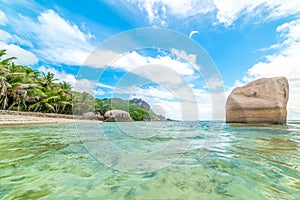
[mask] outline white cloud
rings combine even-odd
[[[216,13],[216,17],[219,23],[223,23],[228,26],[242,16],[252,17],[263,16],[261,19],[264,20],[275,19],[292,15],[300,13],[300,1],[294,0],[242,0],[188,0],[190,1],[182,0],[126,0],[129,2],[138,5],[139,9],[146,12],[150,23],[158,25],[165,26],[167,22],[168,17],[177,18],[185,18],[199,14]]]
[[[175,0],[177,1],[171,0],[128,0],[128,2],[133,3],[138,5],[139,9],[146,12],[148,16],[150,23],[157,24],[164,26],[166,25],[166,21],[167,15],[170,15],[175,16],[180,18],[184,18],[198,14],[203,13],[207,13],[213,10],[214,6],[211,0]]]
[[[114,89],[114,87],[112,86],[101,83],[97,83],[97,87],[99,87],[109,89]]]
[[[6,15],[3,11],[0,10],[0,25],[4,26],[5,25],[8,23],[8,19]]]
[[[105,94],[107,93],[101,89],[97,89],[93,91],[93,94],[95,97],[104,95]]]
[[[123,55],[119,53],[113,51],[100,49],[98,48],[90,54],[88,56],[84,63],[84,66],[88,66],[96,68],[104,68],[111,65],[113,63],[114,59],[119,59],[117,58]]]
[[[172,68],[168,66],[160,65],[152,65],[148,64],[150,65],[146,65],[139,67],[135,68],[135,69],[130,71],[130,72],[146,78],[155,83],[160,84],[164,84],[170,86],[168,87],[176,86],[185,82],[183,75],[177,72]]]
[[[53,68],[47,68],[44,66],[42,66],[37,69],[40,71],[46,73],[50,72],[54,74],[56,79],[61,82],[62,81],[64,81],[72,85],[74,91],[81,92],[86,92],[91,94],[92,95],[98,95],[101,93],[102,96],[102,91],[103,90],[99,89],[96,90],[97,83],[93,81],[86,79],[76,79],[76,78],[73,74],[69,74],[64,71],[61,71],[61,72]]]
[[[196,63],[197,55],[193,54],[188,54],[184,51],[180,51],[174,48],[170,51],[174,54],[181,57],[186,60],[196,68],[198,69],[196,70],[200,70],[200,65],[199,67]]]
[[[81,46],[81,44],[83,44],[87,42],[87,40],[91,38],[93,36],[89,33],[86,34],[80,31],[77,25],[71,23],[71,22],[67,21],[61,17],[55,12],[52,10],[48,10],[44,12],[43,12],[38,16],[38,20],[39,24],[36,25],[40,28],[42,29],[38,31],[44,36],[47,36],[49,41],[56,41],[64,43],[70,43],[74,41],[78,41],[81,43],[75,43],[75,45]]]
[[[267,55],[265,62],[260,62],[254,65],[248,70],[247,74],[248,75],[244,77],[244,81],[250,81],[261,77],[265,77],[284,76],[288,78],[290,86],[290,97],[288,105],[288,117],[292,119],[293,118],[300,118],[300,69],[299,65],[300,45],[300,38],[299,34],[300,26],[300,20],[296,20],[283,24],[276,29],[280,36],[280,39],[285,41],[279,45],[280,49],[277,49],[277,52],[271,55]]]
[[[101,89],[96,89],[96,87],[97,83],[93,81],[86,79],[77,79],[73,84],[73,90],[75,91],[82,92],[86,92],[94,96],[97,94],[98,96],[101,93],[102,96],[103,92]]]
[[[151,83],[155,83],[159,86],[144,88],[140,85],[135,85],[131,88],[126,88],[117,86],[114,93],[119,94],[128,95],[132,98],[141,98],[150,103],[151,107],[158,107],[157,113],[173,119],[195,120],[200,119],[212,119],[213,112],[219,112],[219,107],[223,106],[221,114],[224,112],[224,102],[219,101],[218,99],[222,99],[220,95],[213,95],[206,89],[201,89],[196,87],[188,81],[190,77],[195,77],[195,69],[191,64],[196,65],[196,55],[189,55],[184,52],[173,49],[171,53],[184,60],[177,59],[169,55],[152,57],[143,56],[134,51],[119,58],[113,63],[113,67],[117,68],[121,68],[130,72],[149,79]],[[223,85],[222,81],[216,78],[212,78],[206,81],[212,90]],[[212,101],[213,98],[217,98],[217,100]],[[221,115],[218,119],[223,119]],[[198,65],[197,69],[201,69]],[[126,75],[122,78],[126,79]],[[219,105],[213,105],[213,103],[217,104]]]
[[[214,98],[209,91],[202,89],[192,88],[188,85],[178,87],[169,88],[164,85],[157,86],[151,86],[147,88],[134,87],[129,89],[124,88],[120,88],[114,93],[121,94],[125,94],[129,95],[131,99],[134,98],[139,98],[143,99],[148,102],[155,112],[155,113],[160,114],[169,118],[179,120],[187,120],[212,119],[213,112],[218,112],[218,107],[214,106],[211,98]],[[219,98],[220,96],[216,97]]]
[[[0,29],[0,41],[10,44],[8,43],[15,43],[21,45],[27,46],[29,47],[33,47],[33,45],[30,41],[24,40],[16,35],[15,34],[11,34],[5,31]]]
[[[64,19],[52,10],[48,10],[40,14],[38,18],[38,22],[34,24],[33,31],[35,32],[39,42],[41,42],[42,48],[39,52],[44,58],[48,59],[53,62],[59,62],[67,64],[75,64],[79,65],[83,64],[85,60],[90,52],[94,47],[87,41],[93,37],[90,33],[83,33],[78,27],[78,26]]]
[[[17,57],[17,59],[13,61],[13,62],[17,64],[28,65],[32,65],[37,63],[38,62],[38,58],[31,52],[24,49],[17,45],[12,44],[8,44],[1,42],[0,43],[1,49],[3,49],[7,50],[5,55],[4,58],[13,57]]]
[[[48,68],[44,66],[42,66],[37,69],[41,72],[47,73],[49,72],[54,74],[56,79],[58,79],[60,81],[64,81],[70,83],[73,87],[74,85],[76,81],[76,80],[75,76],[73,74],[69,74],[63,71],[61,72],[57,70],[54,68]]]
[[[152,110],[157,114],[159,114],[171,119],[181,120],[182,118],[182,109],[181,105],[179,101],[175,100],[177,98],[170,91],[160,90],[163,88],[151,88],[147,89],[141,89],[136,91],[131,97],[132,98],[140,98],[144,100],[150,104]]]
[[[272,19],[283,17],[295,14],[300,13],[300,1],[290,0],[284,0],[286,1],[278,0],[242,0],[244,1],[238,0],[213,0],[217,10],[217,19],[222,23],[226,25],[230,25],[241,16],[246,15],[257,18],[258,15],[264,15],[262,18],[263,20]],[[270,13],[266,15],[266,9]]]
[[[155,113],[160,114],[169,118],[179,120],[197,120],[201,119],[204,120],[212,119],[213,106],[209,99],[211,98],[205,99],[205,97],[210,97],[210,94],[205,92],[204,94],[200,93],[197,95],[197,91],[194,91],[197,98],[192,101],[186,101],[183,99],[178,99],[183,97],[178,97],[169,91],[165,91],[160,88],[149,88],[147,89],[142,89],[130,97],[135,98],[141,98],[148,102]]]
[[[219,78],[213,77],[212,77],[210,78],[207,80],[206,79],[207,88],[213,90],[219,88],[224,88],[223,82],[224,81]]]
[[[145,56],[141,55],[135,51],[127,54],[123,56],[118,59],[113,63],[112,62],[112,67],[119,68],[123,69],[129,72],[134,73],[140,76],[142,76],[156,83],[166,83],[175,85],[179,84],[183,82],[185,76],[190,76],[194,74],[194,68],[187,62],[177,59],[172,58],[169,56],[158,56],[154,58],[153,57]],[[196,59],[190,55],[186,57],[191,60],[192,59]]]
[[[12,38],[11,34],[10,34],[7,32],[0,29],[0,40],[4,42],[6,42]]]
[[[111,65],[112,66],[116,68],[120,68],[126,70],[126,71],[130,71],[140,66],[149,64],[148,58],[141,55],[135,51],[132,52],[127,54],[125,54],[123,55],[113,62]]]
[[[16,35],[17,35],[21,38],[29,38],[35,45],[35,49],[32,50],[40,57],[41,61],[42,60],[53,63],[63,63],[69,65],[82,65],[89,54],[95,47],[89,42],[94,36],[89,32],[83,33],[85,32],[81,31],[77,25],[63,18],[57,13],[51,9],[43,11],[39,14],[36,20],[30,18],[19,14],[11,17],[11,26],[14,30]]]
[[[147,97],[148,98],[155,98],[167,100],[172,101],[178,100],[177,99],[176,95],[170,91],[165,89],[166,88],[158,87],[150,87],[146,89],[144,88],[139,88],[133,89],[134,93],[134,95],[138,95],[139,96],[143,95]]]

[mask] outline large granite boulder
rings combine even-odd
[[[88,112],[83,114],[83,119],[91,120],[95,120],[102,121],[104,120],[104,118],[101,114],[92,112]]]
[[[238,87],[233,90],[229,96],[226,103],[226,123],[258,123],[281,124],[285,124],[286,122],[287,112],[286,107],[289,96],[289,87],[288,80],[284,77],[277,77],[273,78],[262,78],[252,82],[242,87]]]
[[[130,122],[135,121],[129,116],[131,115],[127,112],[122,110],[113,109],[115,110],[110,110],[105,113],[104,116],[106,122]]]

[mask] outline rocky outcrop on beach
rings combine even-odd
[[[143,121],[166,121],[167,119],[167,118],[161,115],[156,115],[152,116],[149,116],[144,118]]]
[[[83,113],[83,118],[89,120],[94,120],[103,121],[104,119],[104,117],[100,114],[92,112],[88,112],[84,114]]]
[[[242,87],[238,87],[233,90],[229,96],[226,103],[226,123],[257,123],[280,124],[285,124],[286,122],[287,112],[286,108],[289,96],[289,87],[288,80],[284,77],[276,77],[272,78],[262,78],[255,81],[251,82],[246,85]]]
[[[105,122],[130,122],[135,121],[129,116],[131,115],[127,112],[122,110],[113,109],[115,110],[110,110],[105,113],[104,116]]]

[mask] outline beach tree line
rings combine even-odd
[[[71,85],[66,82],[57,82],[53,73],[41,73],[38,71],[26,66],[14,64],[13,60],[17,58],[13,57],[2,59],[6,52],[6,50],[0,50],[0,108],[4,109],[22,111],[45,112],[65,114],[72,114],[72,104],[71,102],[72,98]]]
[[[72,91],[72,85],[64,81],[60,82],[56,79],[54,74],[50,72],[46,73],[40,72],[24,65],[18,65],[13,62],[16,58],[15,57],[3,58],[6,54],[6,50],[0,50],[0,109],[7,110],[41,112],[63,114],[71,114],[82,115],[88,112],[96,112],[99,114],[104,115],[108,110],[117,109],[128,111],[134,120],[142,120],[151,115],[155,115],[151,110],[143,108],[132,102],[120,99],[113,100],[111,99],[101,99],[95,98],[87,92],[82,92],[84,93]]]

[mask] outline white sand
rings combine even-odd
[[[72,119],[58,118],[40,117],[32,116],[14,115],[0,115],[0,125],[14,125],[33,124],[40,124],[59,123],[73,123],[78,120]]]

